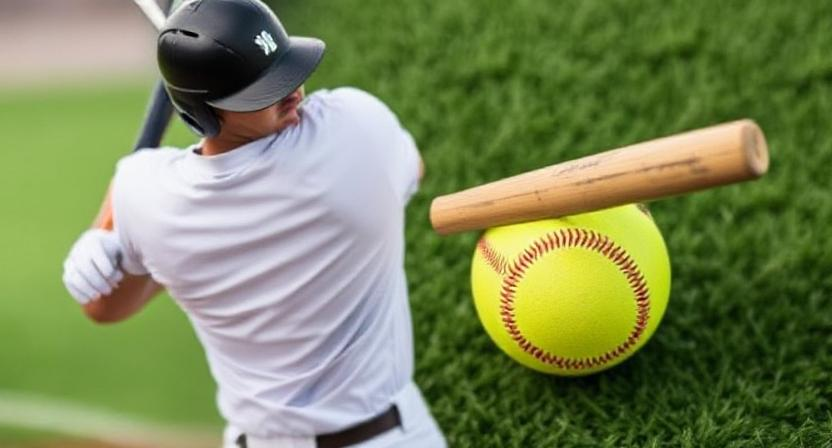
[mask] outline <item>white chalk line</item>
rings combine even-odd
[[[62,400],[21,392],[0,390],[0,425],[60,434],[137,448],[155,447],[157,448],[216,447],[221,445],[221,432],[218,428],[188,426],[188,427],[167,425],[137,418],[120,413]]]

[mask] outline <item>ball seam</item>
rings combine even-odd
[[[616,244],[608,237],[592,230],[570,228],[551,232],[532,242],[511,264],[483,237],[478,244],[478,248],[486,262],[502,279],[500,307],[501,321],[511,337],[523,351],[543,363],[556,366],[564,370],[578,370],[594,368],[604,365],[631,351],[645,333],[650,316],[650,293],[644,276],[631,256],[620,246]],[[516,289],[530,267],[545,254],[561,248],[585,248],[601,254],[614,263],[625,276],[633,294],[636,306],[636,315],[634,324],[625,341],[614,348],[599,356],[582,358],[571,358],[555,355],[531,343],[522,333],[517,325],[515,313]]]

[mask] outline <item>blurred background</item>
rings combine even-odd
[[[156,77],[154,28],[131,0],[1,0],[0,13],[0,161],[9,173],[0,183],[3,204],[0,245],[0,446],[118,446],[139,441],[140,446],[216,446],[222,426],[213,403],[214,385],[186,318],[165,296],[134,321],[111,327],[96,326],[87,321],[60,284],[62,259],[76,237],[91,223],[104,193],[116,160],[131,149],[144,113],[145,104]],[[188,143],[194,139],[182,128],[174,125],[168,135],[172,143]]]
[[[0,54],[4,55],[0,69],[0,82],[7,86],[61,84],[119,79],[125,77],[139,79],[153,75],[154,45],[152,27],[137,11],[131,1],[109,0],[2,0],[0,4]]]
[[[408,268],[417,352],[416,377],[452,447],[784,446],[829,447],[832,436],[832,248],[830,184],[832,95],[832,2],[825,0],[774,1],[592,0],[535,1],[461,0],[287,0],[271,2],[291,34],[317,36],[328,42],[327,56],[306,90],[351,85],[368,90],[387,102],[418,141],[427,165],[426,181],[408,210]],[[214,385],[187,319],[167,296],[158,297],[144,312],[122,324],[100,327],[87,321],[61,284],[62,261],[71,245],[94,218],[117,160],[131,149],[155,78],[154,31],[130,0],[0,0],[0,447],[135,446],[217,446],[222,423],[214,407]],[[501,354],[480,327],[470,296],[468,273],[477,233],[441,238],[431,232],[426,216],[431,197],[606,149],[742,117],[755,118],[766,133],[772,154],[771,172],[763,180],[655,203],[651,208],[670,249],[674,278],[668,312],[653,339],[637,356],[607,372],[582,379],[559,379],[528,371]],[[195,139],[176,120],[164,143],[183,147]]]

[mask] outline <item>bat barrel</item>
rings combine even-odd
[[[758,178],[768,170],[769,160],[766,140],[759,126],[750,119],[733,122],[644,142],[540,169],[437,198],[431,204],[430,218],[434,228],[440,235],[540,219],[564,216],[636,202],[643,202]]]

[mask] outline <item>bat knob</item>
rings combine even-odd
[[[768,146],[763,132],[756,122],[749,120],[743,120],[743,127],[742,136],[747,166],[750,174],[754,177],[760,177],[767,172],[769,165],[769,159]]]

